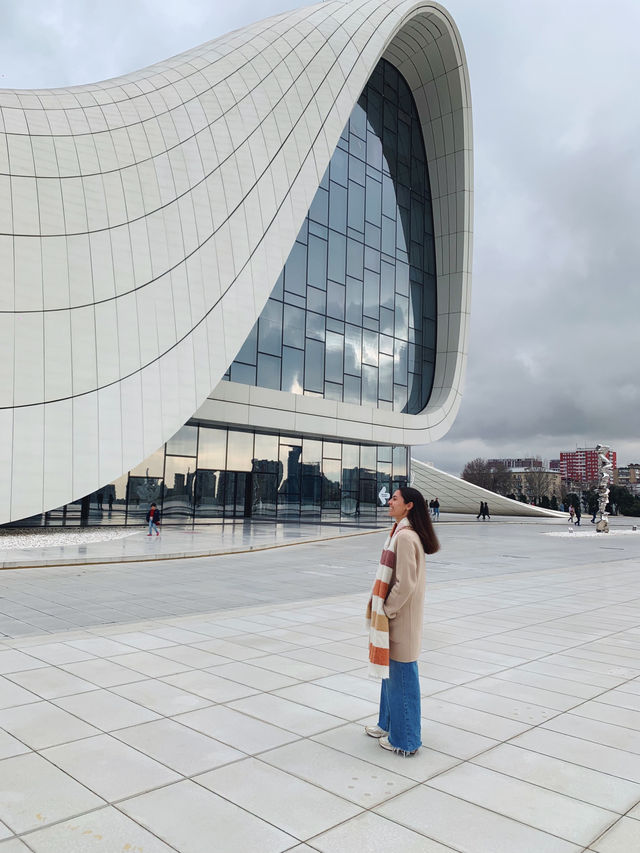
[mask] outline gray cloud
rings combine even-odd
[[[539,453],[546,457],[600,439],[615,443],[622,462],[639,460],[640,380],[637,325],[640,314],[640,292],[637,269],[640,184],[640,112],[637,108],[640,73],[637,45],[640,11],[638,0],[613,0],[605,7],[593,0],[530,0],[526,3],[507,0],[443,0],[460,28],[468,57],[474,106],[475,192],[474,276],[469,363],[462,408],[450,434],[436,444],[415,449],[415,454],[455,473],[472,457]],[[274,0],[239,0],[231,5],[185,0],[181,4],[147,0],[113,0],[108,4],[88,4],[79,0],[30,0],[29,4],[4,3],[0,43],[0,85],[15,88],[62,86],[99,80],[145,66],[256,20],[305,3]]]

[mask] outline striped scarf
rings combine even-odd
[[[395,566],[397,534],[403,529],[410,526],[409,521],[405,518],[394,525],[384,545],[371,596],[367,607],[366,616],[369,633],[369,675],[374,678],[381,679],[389,678],[389,621],[384,611],[384,603],[386,599]]]

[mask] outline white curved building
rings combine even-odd
[[[164,521],[234,517],[328,517],[374,514],[378,489],[407,481],[409,445],[430,442],[447,432],[459,407],[465,364],[470,301],[472,174],[470,91],[464,53],[457,29],[444,7],[414,0],[333,0],[276,16],[137,72],[101,83],[64,89],[0,92],[0,342],[0,444],[5,475],[0,483],[0,524],[39,515],[69,523],[138,520],[151,498],[164,505]]]

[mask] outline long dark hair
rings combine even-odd
[[[408,512],[407,518],[413,530],[417,533],[421,541],[426,554],[432,554],[438,551],[440,547],[423,495],[417,489],[407,486],[399,486],[399,490],[405,503],[413,502],[413,506]]]

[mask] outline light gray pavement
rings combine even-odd
[[[0,641],[0,853],[121,853],[282,851],[452,853],[632,853],[640,848],[640,537],[621,521],[608,538],[553,522],[499,523],[471,521],[439,526],[443,550],[429,559],[425,633],[421,660],[424,747],[408,760],[385,752],[362,732],[362,725],[375,719],[378,685],[366,678],[366,643],[362,615],[383,535],[378,533],[280,549],[207,558],[0,572],[5,633],[32,632]],[[35,613],[59,624],[35,625]],[[60,632],[60,623],[83,628]]]

